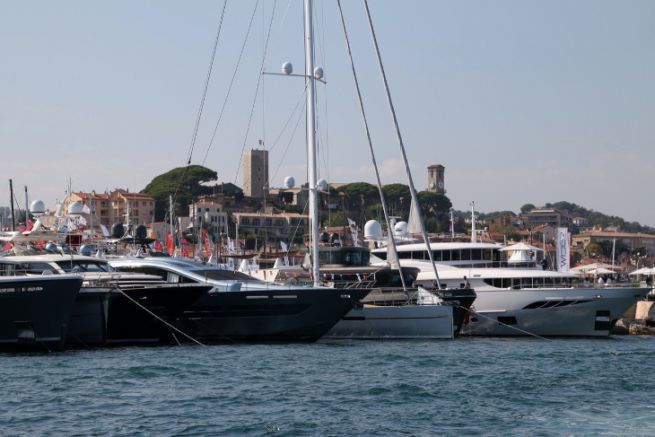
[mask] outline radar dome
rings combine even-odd
[[[292,74],[293,72],[293,66],[290,62],[286,62],[282,65],[281,69],[282,73],[286,75]]]
[[[383,238],[381,225],[378,221],[374,220],[370,220],[365,223],[364,229],[364,235],[365,239],[377,241]]]
[[[82,203],[78,202],[72,202],[68,207],[68,214],[71,215],[79,215],[83,214],[84,210]]]
[[[324,72],[322,67],[316,67],[314,70],[314,75],[315,79],[319,80],[323,79],[324,73]]]
[[[407,222],[401,221],[400,221],[395,224],[394,229],[394,234],[399,235],[403,236],[407,234],[408,226]]]
[[[114,238],[121,238],[123,237],[125,233],[125,229],[123,224],[121,223],[116,223],[112,225],[111,230],[111,237]]]
[[[136,226],[135,233],[135,237],[138,239],[146,239],[147,237],[147,229],[145,225],[141,224],[140,224]]]
[[[324,179],[319,179],[317,182],[317,187],[319,191],[327,191],[328,187],[328,182]]]
[[[289,189],[294,188],[295,184],[295,178],[291,176],[287,176],[284,180],[283,185],[285,189]]]
[[[45,205],[43,201],[39,200],[35,200],[31,203],[30,208],[30,212],[34,215],[40,214],[44,214],[46,211]]]
[[[80,247],[79,252],[82,255],[87,256],[91,256],[93,251],[93,248],[89,245],[85,244]]]

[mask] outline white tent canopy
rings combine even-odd
[[[637,276],[641,275],[646,276],[651,276],[655,275],[655,268],[644,267],[642,268],[634,271],[628,274],[632,276]]]
[[[538,247],[527,244],[523,242],[520,242],[515,244],[501,248],[500,251],[535,251],[533,252],[539,251],[543,251],[543,249]]]
[[[584,272],[585,274],[594,275],[594,276],[599,275],[616,274],[616,272],[612,270],[602,267],[597,267],[597,268],[590,270],[588,270]]]
[[[572,271],[577,272],[587,273],[600,268],[606,269],[610,269],[614,268],[613,266],[608,264],[602,263],[591,263],[593,264],[589,264],[575,267],[571,269]],[[613,270],[611,273],[615,273]]]

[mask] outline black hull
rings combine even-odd
[[[133,287],[122,290],[129,298],[119,291],[105,288],[92,289],[94,288],[83,289],[78,295],[71,318],[68,339],[69,344],[80,346],[98,345],[102,346],[126,344],[152,344],[172,339],[171,329],[147,311],[172,324],[182,312],[210,290],[211,286],[192,284],[183,284],[179,285],[165,284]],[[134,301],[147,309],[148,311],[138,305]]]
[[[327,332],[367,294],[370,290],[362,289],[349,290],[300,288],[294,289],[251,291],[219,292],[210,293],[200,299],[178,319],[176,326],[180,329],[198,340],[206,342],[314,342]]]
[[[82,283],[82,279],[75,277],[26,277],[0,281],[0,348],[14,350],[48,350],[55,349],[60,350],[64,348],[69,319],[77,295]]]
[[[461,288],[459,289],[444,289],[436,292],[437,295],[448,304],[453,305],[453,328],[455,337],[459,336],[462,328],[468,322],[470,315],[470,309],[476,297],[476,294],[474,290],[470,288]]]

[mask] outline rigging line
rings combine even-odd
[[[240,169],[248,137],[250,130],[260,86],[264,74],[264,66],[270,39],[271,31],[276,9],[277,0],[275,0],[268,29],[265,46],[257,82],[255,92],[251,106],[249,117],[242,147],[240,157],[235,176],[234,183],[236,184]]]
[[[120,293],[129,300],[136,305],[142,309],[156,319],[164,324],[171,329],[179,333],[190,340],[199,345],[205,347],[205,345],[199,341],[177,328],[160,317],[141,304],[125,292],[119,287],[113,288]]]
[[[203,92],[198,110],[197,116],[189,148],[187,160],[187,165],[190,165],[193,152],[197,138],[200,123],[208,90],[210,80],[214,64],[217,49],[223,24],[227,1],[228,0],[224,0],[223,6],[221,12],[213,48],[207,73],[204,86]]]
[[[361,91],[352,53],[350,42],[340,0],[336,0],[339,9],[343,30],[348,52],[354,82],[357,93],[360,109],[367,139],[368,145],[376,175],[378,192],[380,199],[391,243],[393,247],[393,251],[397,254],[395,238],[387,210],[386,202],[382,186],[379,170],[376,159],[371,136],[366,114]],[[404,292],[407,293],[407,289],[399,260],[394,260],[397,262],[401,280]],[[390,261],[391,268],[394,267]]]
[[[236,78],[249,36],[251,32],[254,19],[259,4],[259,0],[256,1],[244,39],[228,88],[227,92],[220,111],[219,116],[214,128],[210,141],[203,159],[202,164],[204,165],[213,144],[228,101]]]
[[[300,105],[304,100],[305,95],[306,91],[306,85],[299,97],[294,108],[290,114],[283,127],[278,135],[275,140],[273,144],[269,149],[269,152],[273,150],[278,143],[282,136],[286,130],[290,122],[293,118],[296,112]]]
[[[420,209],[418,202],[418,198],[409,166],[407,158],[404,144],[400,130],[397,117],[391,96],[388,82],[374,28],[368,4],[368,0],[363,0],[373,44],[376,54],[381,75],[383,80],[388,104],[393,120],[396,133],[405,167],[413,202],[416,202],[415,207]],[[422,214],[418,214],[418,219],[423,237],[436,280],[437,285],[440,289],[440,282],[438,273],[430,245],[429,239]]]
[[[292,142],[294,138],[301,120],[305,114],[301,110],[289,140],[276,169],[271,179],[274,180],[282,164]],[[304,109],[304,104],[303,107]]]
[[[477,312],[475,310],[459,305],[453,305],[467,311],[473,316],[476,316],[484,318],[508,328],[515,330],[522,333],[539,339],[549,341],[553,341],[550,339],[530,332],[505,323],[499,321],[493,318]]]

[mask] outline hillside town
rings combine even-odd
[[[81,215],[91,240],[120,236],[113,232],[119,223],[123,233],[132,235],[137,227],[145,228],[150,247],[201,259],[228,253],[261,257],[261,261],[266,262],[265,252],[276,253],[283,247],[290,248],[301,257],[308,244],[307,190],[306,186],[296,186],[294,178],[288,176],[278,188],[269,179],[268,150],[252,149],[246,152],[243,165],[243,188],[231,183],[216,183],[216,173],[199,165],[189,169],[175,169],[156,178],[140,193],[122,189],[86,192],[71,190],[57,208],[46,212],[52,216],[75,204],[82,205]],[[427,189],[419,194],[419,203],[432,241],[471,241],[473,228],[477,241],[507,244],[524,242],[544,250],[545,265],[553,268],[557,249],[555,242],[558,228],[567,228],[570,234],[570,265],[602,264],[622,273],[655,263],[655,232],[650,228],[588,210],[566,202],[537,206],[530,204],[522,206],[519,212],[505,211],[490,213],[472,211],[454,211],[445,189],[445,166],[431,164],[427,169]],[[346,183],[322,183],[319,212],[322,244],[365,245],[364,225],[371,219],[384,224],[377,187],[364,182]],[[407,222],[411,198],[407,185],[390,183],[382,188],[394,222]],[[10,207],[0,208],[1,227],[4,231],[29,227],[34,218],[15,195],[13,221]],[[161,191],[159,183],[169,188]]]

